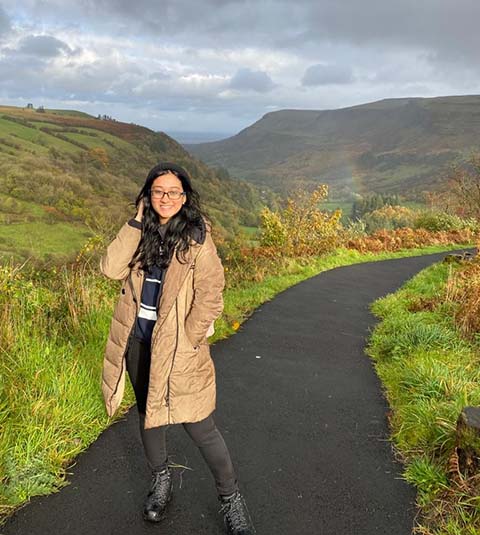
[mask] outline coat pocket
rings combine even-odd
[[[185,340],[187,344],[192,351],[196,352],[198,351],[200,347],[199,345],[195,346],[193,344],[190,340],[186,334],[185,335]]]

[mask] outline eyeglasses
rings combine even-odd
[[[158,189],[153,189],[152,188],[151,193],[152,198],[159,199],[163,199],[164,195],[168,195],[166,196],[171,200],[179,200],[182,196],[186,194],[186,192],[182,191],[175,190],[169,191],[165,191]]]

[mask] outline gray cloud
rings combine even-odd
[[[0,37],[5,34],[6,34],[11,31],[10,21],[4,9],[0,5]]]
[[[200,3],[187,0],[63,0],[2,0],[0,11],[0,98],[39,94],[45,98],[81,101],[137,111],[148,119],[150,110],[164,117],[195,118],[191,129],[202,129],[206,117],[239,124],[273,109],[292,108],[324,109],[346,106],[387,97],[477,93],[480,86],[477,51],[480,47],[480,34],[477,30],[480,8],[479,0],[403,0],[399,2],[380,2],[376,0],[303,0],[295,4],[287,0],[204,0]]]
[[[20,53],[48,58],[49,57],[55,57],[63,52],[72,53],[71,48],[64,42],[54,37],[47,35],[31,35],[21,39],[18,49]]]
[[[137,0],[133,3],[129,0],[79,0],[75,2],[52,0],[25,0],[19,3],[28,7],[28,11],[43,20],[56,19],[82,20],[97,28],[106,28],[123,35],[147,35],[170,40],[178,39],[192,43],[214,46],[250,46],[254,44],[269,47],[308,51],[311,46],[341,44],[353,46],[383,45],[430,51],[432,61],[451,61],[455,56],[462,61],[475,61],[476,52],[480,47],[480,34],[477,30],[477,22],[480,17],[480,3],[476,0],[404,0],[400,2],[380,2],[376,0],[344,0],[337,2],[330,0],[304,0],[296,4],[286,0],[267,0],[260,2],[253,0],[205,0],[199,3],[188,0]]]
[[[149,79],[154,80],[166,80],[171,79],[171,75],[167,72],[163,71],[155,71],[149,75]]]
[[[449,0],[404,0],[400,2],[379,2],[375,0],[345,0],[341,2],[312,2],[309,10],[311,15],[306,21],[305,40],[316,44],[321,41],[349,44],[353,46],[387,47],[394,51],[400,49],[429,54],[429,60],[435,63],[445,61],[449,62],[454,58],[463,61],[477,63],[477,51],[480,46],[480,34],[477,29],[477,22],[480,16],[480,3],[476,0],[457,0],[453,3]]]
[[[251,90],[262,93],[270,91],[275,87],[275,84],[267,73],[262,71],[254,71],[248,68],[240,68],[232,78],[229,85],[230,88],[240,90]]]
[[[16,57],[12,54],[0,60],[0,90],[2,95],[28,98],[44,94],[44,77],[42,76],[45,66],[44,62],[37,58],[30,58],[20,56]]]
[[[354,77],[351,68],[339,66],[340,65],[332,65],[316,64],[307,68],[302,78],[302,85],[307,86],[312,86],[336,84],[346,84],[354,82]]]
[[[45,54],[51,49],[42,50],[42,54],[34,55],[22,53],[15,49],[4,48],[0,57],[0,93],[10,97],[20,96],[32,98],[36,95],[48,98],[65,99],[81,99],[89,101],[96,100],[110,102],[120,101],[125,102],[132,98],[132,88],[138,81],[141,71],[134,62],[119,62],[114,54],[84,63],[77,61],[76,54],[63,58],[63,63],[57,65],[54,61],[55,56]]]

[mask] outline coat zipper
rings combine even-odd
[[[110,401],[114,397],[117,391],[118,387],[123,371],[123,365],[130,343],[130,338],[134,330],[138,313],[137,300],[134,287],[131,278],[131,271],[128,276],[128,281],[130,284],[132,292],[136,306],[135,321],[134,319],[133,325],[127,338],[127,344],[124,353],[122,357],[121,368],[121,372],[114,391],[111,396]]]
[[[170,369],[167,379],[167,392],[165,400],[168,408],[168,422],[170,425],[170,376],[173,369],[175,356],[176,354],[178,343],[178,333],[179,329],[178,316],[178,298],[175,299],[176,323],[176,335],[175,346]]]

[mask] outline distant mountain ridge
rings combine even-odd
[[[232,175],[279,190],[285,190],[298,178],[313,182],[328,183],[336,196],[347,197],[353,192],[362,194],[368,192],[409,194],[413,199],[423,191],[438,187],[450,165],[457,159],[466,159],[472,151],[479,149],[480,135],[480,95],[428,98],[407,98],[389,99],[336,110],[283,110],[267,113],[261,119],[232,137],[215,142],[183,145],[190,151],[208,164],[226,168]]]

